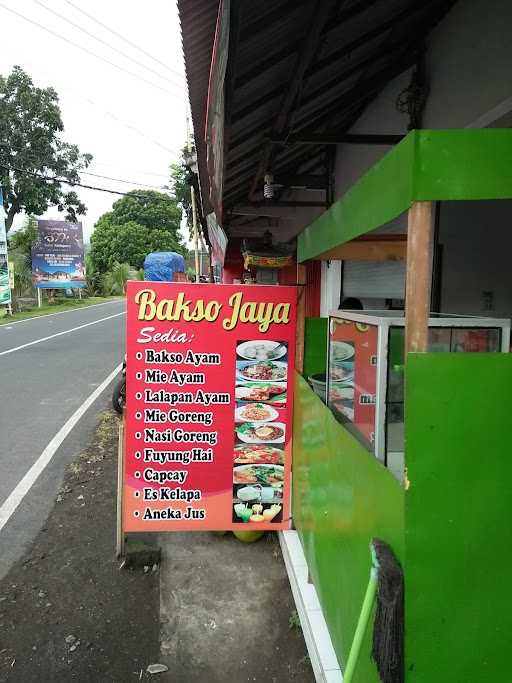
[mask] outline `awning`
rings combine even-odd
[[[429,200],[487,200],[512,198],[512,129],[454,129],[450,130],[421,130],[412,132],[377,163],[351,187],[348,192],[302,232],[298,239],[298,261],[334,258],[332,250],[387,223],[409,209],[414,201]]]

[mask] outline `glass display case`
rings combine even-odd
[[[376,311],[360,312],[336,311],[329,315],[327,386],[327,402],[334,415],[382,462],[401,480],[404,466],[404,387],[405,319],[402,311]],[[508,352],[510,344],[510,321],[505,319],[478,318],[467,316],[446,316],[432,313],[429,322],[429,352]]]

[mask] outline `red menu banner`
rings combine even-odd
[[[347,420],[352,423],[371,445],[375,443],[376,382],[378,326],[332,317],[330,325],[330,378],[329,405]]]
[[[295,287],[141,282],[129,282],[127,289],[126,433],[123,511],[124,531],[139,532],[185,530],[231,530],[245,528],[274,530],[290,528],[290,489],[296,311],[296,291]]]

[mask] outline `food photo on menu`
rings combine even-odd
[[[288,345],[284,342],[264,340],[248,340],[237,342],[236,380],[235,395],[236,402],[235,417],[235,442],[233,462],[233,521],[243,523],[282,522],[282,502],[283,496],[286,426],[279,411],[286,406],[286,398],[288,367],[287,359]]]
[[[349,421],[354,421],[354,374],[355,370],[354,366],[355,346],[353,342],[335,341],[331,341],[330,347],[329,400],[331,405],[341,414],[345,416]]]

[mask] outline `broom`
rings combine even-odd
[[[355,670],[367,626],[371,616],[375,599],[377,598],[373,635],[372,657],[375,662],[382,683],[404,683],[404,584],[402,570],[390,547],[384,542],[378,539],[372,539],[370,546],[372,561],[369,581],[343,677],[344,683],[352,683]]]

